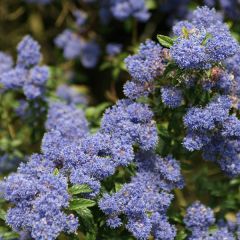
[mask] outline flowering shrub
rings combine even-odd
[[[32,36],[27,35],[17,44],[16,64],[9,53],[0,52],[1,115],[0,142],[0,239],[32,239],[43,240],[66,239],[118,239],[201,240],[240,239],[240,122],[239,118],[240,48],[235,30],[238,23],[233,12],[235,1],[228,7],[223,0],[220,6],[233,21],[233,32],[224,21],[224,15],[212,8],[198,7],[191,12],[188,8],[189,1],[180,1],[177,7],[175,0],[164,3],[160,1],[109,0],[103,1],[83,0],[76,4],[69,2],[69,7],[75,19],[72,29],[65,29],[60,35],[52,37],[52,44],[63,50],[63,56],[72,63],[80,61],[81,71],[86,71],[88,78],[69,68],[68,63],[54,65],[51,60],[48,67],[44,65],[40,45]],[[174,23],[168,36],[159,34],[152,40],[146,39],[136,47],[136,23],[146,25],[145,37],[153,26],[155,12],[169,14],[166,27],[175,19],[186,17]],[[107,29],[107,24],[130,25],[134,41],[127,47],[125,41],[108,41],[109,34],[91,26],[97,17],[100,21],[97,25]],[[101,91],[95,83],[83,84],[95,73],[104,72],[112,77],[110,90],[104,92],[107,102],[99,103],[90,90]],[[40,4],[39,9],[50,7],[53,1],[38,1],[28,0],[26,4]],[[203,1],[208,5],[214,6],[215,1]],[[117,83],[122,86],[123,92],[118,92]],[[179,9],[174,16],[172,9]],[[159,12],[158,5],[163,7]]]

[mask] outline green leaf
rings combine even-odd
[[[96,234],[94,233],[87,233],[85,239],[88,240],[96,240]]]
[[[59,174],[59,171],[56,167],[53,172],[53,175],[56,176]]]
[[[84,226],[84,230],[85,229],[87,233],[86,236],[86,240],[95,240],[96,238],[96,224],[95,226],[93,216],[90,209],[84,207],[77,210],[76,211],[79,216],[80,224]]]
[[[2,236],[4,240],[18,239],[19,237],[19,235],[17,233],[13,232],[7,232],[2,235]]]
[[[81,208],[77,210],[76,211],[80,217],[85,219],[86,218],[91,219],[89,218],[93,218],[93,216],[90,209],[89,209],[85,207]]]
[[[0,219],[1,219],[5,221],[6,213],[4,210],[0,209]]]
[[[97,204],[96,203],[96,202],[92,200],[88,199],[80,198],[75,198],[77,199],[73,199],[70,203],[69,209],[72,210],[77,210],[82,208],[91,207]]]
[[[157,3],[153,0],[146,0],[146,6],[148,10],[152,10],[157,8]]]
[[[9,229],[5,226],[0,226],[0,236],[1,236],[5,233],[9,231]]]
[[[208,40],[212,38],[213,37],[212,34],[208,33],[207,33],[203,41],[202,40],[202,45],[205,46]]]
[[[158,34],[157,37],[158,40],[161,45],[167,48],[171,48],[174,43],[173,39],[167,36],[162,35]]]
[[[179,231],[176,237],[176,240],[182,240],[186,239],[187,235],[182,229],[181,231]]]
[[[92,190],[88,185],[84,184],[80,185],[73,185],[73,186],[68,189],[70,190],[68,190],[70,194],[74,195],[82,193],[88,193],[92,192]]]
[[[100,65],[100,70],[102,71],[107,69],[111,67],[111,63],[109,62],[104,62],[104,63]]]
[[[117,183],[115,183],[115,191],[117,192],[122,188],[123,184]]]
[[[189,33],[186,27],[182,27],[182,32],[185,38],[189,38]]]

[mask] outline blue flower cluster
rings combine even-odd
[[[181,105],[183,99],[182,90],[175,87],[162,87],[161,90],[161,96],[163,103],[167,106],[171,108],[175,108]]]
[[[164,70],[165,66],[164,53],[162,47],[151,40],[147,40],[144,44],[140,44],[139,53],[132,56],[127,57],[125,60],[126,67],[132,78],[132,80],[127,82],[124,87],[124,94],[128,97],[132,99],[136,99],[143,96],[147,97],[149,94],[153,92],[154,88],[154,81],[156,77],[161,76]]]
[[[70,179],[71,183],[76,184],[88,184],[93,191],[90,195],[92,197],[96,196],[99,192],[100,188],[100,181],[114,174],[116,167],[120,166],[124,166],[133,160],[134,156],[133,149],[131,145],[126,143],[120,139],[114,138],[109,135],[101,133],[97,133],[87,137],[83,139],[78,149],[68,150],[67,153],[67,166],[71,170]]]
[[[218,13],[213,9],[211,10],[206,7],[202,7],[194,11],[191,15],[189,21],[179,22],[173,28],[174,35],[178,37],[170,49],[171,55],[173,59],[181,69],[207,69],[211,68],[214,64],[218,63],[232,56],[239,50],[239,46],[236,40],[232,37],[230,32],[228,28],[222,21],[222,19]]]
[[[75,147],[80,143],[81,139],[87,135],[89,130],[88,129],[88,124],[86,119],[82,110],[78,109],[73,105],[69,105],[60,102],[50,103],[49,113],[48,111],[48,117],[45,125],[46,125],[47,132],[44,136],[42,142],[42,150],[47,159],[55,162],[59,166],[57,167],[62,167],[64,163],[65,159],[65,149],[69,149]]]
[[[47,66],[38,66],[40,62],[41,57],[39,44],[29,36],[25,36],[22,40],[18,45],[17,49],[18,53],[17,64],[13,69],[11,59],[5,55],[4,60],[5,64],[1,64],[3,73],[0,78],[0,82],[4,87],[6,89],[22,89],[27,99],[32,100],[36,98],[42,98],[44,95],[46,80],[47,82],[49,75]]]
[[[210,230],[210,227],[214,225],[215,223],[215,219],[214,214],[211,208],[207,207],[199,202],[197,201],[192,204],[192,205],[187,208],[186,214],[184,218],[184,222],[188,230],[192,231],[192,235],[187,239],[192,240],[200,240],[204,239],[213,240],[218,240],[222,239],[231,240],[235,240],[235,234],[238,234],[238,230],[240,226],[240,224],[239,218],[236,223],[232,222],[228,222],[227,224],[224,220],[221,224],[217,224],[218,226],[214,230]]]
[[[50,161],[44,158],[44,156],[35,154],[31,158],[27,164],[21,164],[17,173],[11,175],[4,180],[3,185],[4,198],[13,204],[14,206],[8,210],[6,218],[7,223],[16,231],[21,231],[30,232],[33,239],[38,239],[53,240],[63,231],[73,233],[77,230],[78,224],[78,220],[72,214],[66,215],[63,211],[63,209],[68,207],[70,197],[67,191],[67,178],[59,174],[54,176],[54,164]]]
[[[152,119],[152,113],[146,105],[135,103],[130,100],[120,100],[112,109],[108,109],[104,115],[100,131],[93,135],[88,134],[87,122],[81,110],[77,109],[72,105],[66,105],[62,103],[54,103],[50,108],[46,125],[48,131],[45,135],[42,142],[42,150],[47,159],[53,161],[64,170],[70,173],[70,182],[73,184],[87,184],[91,187],[93,191],[90,196],[94,196],[100,191],[100,181],[105,178],[113,174],[117,166],[125,166],[132,162],[134,157],[133,145],[138,144],[141,148],[146,149],[155,148],[157,141],[157,131],[155,123]]]
[[[63,100],[68,104],[78,104],[87,105],[88,100],[87,100],[86,96],[80,93],[74,88],[64,84],[59,86],[58,87],[56,93],[57,97],[58,97],[62,100]]]
[[[174,196],[169,192],[174,188],[179,188],[183,187],[183,180],[180,171],[180,167],[177,161],[170,156],[163,158],[150,152],[141,152],[136,156],[137,174],[132,178],[130,183],[124,184],[120,190],[113,195],[105,194],[99,203],[99,206],[104,213],[108,215],[108,219],[107,223],[110,227],[115,228],[120,226],[123,224],[121,216],[125,215],[127,219],[126,228],[138,239],[148,239],[151,233],[155,239],[169,240],[174,238],[176,234],[176,230],[174,226],[170,224],[166,215],[166,212]]]
[[[155,121],[153,121],[153,113],[146,104],[136,103],[131,100],[127,99],[123,99],[118,101],[116,105],[106,111],[102,119],[100,131],[104,133],[109,134],[113,137],[117,139],[121,139],[125,142],[132,145],[134,144],[138,144],[140,148],[145,150],[154,149],[158,141],[158,137],[156,125]]]
[[[208,6],[209,7],[217,7],[215,6],[220,5],[221,10],[225,13],[228,18],[235,20],[239,20],[240,14],[239,6],[239,2],[236,0],[204,0],[204,4]]]
[[[240,60],[240,52],[239,52],[232,57],[227,59],[224,63],[225,68],[225,72],[224,75],[227,76],[228,81],[223,81],[226,83],[223,85],[228,87],[228,94],[231,95],[232,98],[234,102],[235,107],[238,109],[239,109],[239,101],[238,99],[240,95],[240,72],[239,68]]]
[[[204,108],[200,108],[196,107],[190,108],[187,113],[184,117],[184,123],[187,129],[187,135],[184,139],[183,145],[190,151],[203,149],[203,155],[205,159],[217,162],[226,173],[231,176],[236,176],[240,174],[239,148],[240,126],[240,122],[236,116],[230,114],[230,110],[232,106],[231,100],[226,96],[219,96],[211,102]]]
[[[122,47],[122,44],[114,43],[109,43],[108,45],[107,43],[106,50],[107,54],[110,56],[114,56],[120,53],[121,53],[123,45]]]
[[[96,41],[96,40],[91,38],[89,39],[85,38],[86,32],[87,31],[83,30],[86,25],[87,27],[87,20],[88,16],[87,13],[81,10],[79,10],[74,12],[74,15],[76,19],[76,26],[81,27],[78,33],[72,30],[68,29],[64,30],[60,35],[55,38],[55,42],[56,46],[62,49],[63,49],[63,53],[65,58],[70,60],[73,59],[79,58],[83,66],[87,68],[92,68],[96,66],[98,62],[98,60],[100,56],[101,50],[99,45]]]
[[[207,231],[209,227],[215,223],[215,219],[214,214],[211,208],[207,207],[199,202],[197,201],[198,202],[194,202],[189,208],[188,206],[187,212],[184,218],[184,222],[187,228],[193,232],[193,236],[194,234],[195,233],[199,233]]]
[[[130,17],[134,17],[135,18],[139,21],[143,22],[147,21],[150,17],[150,11],[149,13],[146,7],[145,0],[109,0],[110,10],[114,18],[121,21],[125,20]]]
[[[13,60],[11,56],[5,53],[1,52],[0,53],[0,74],[2,75],[3,73],[8,71],[12,69],[13,65]]]

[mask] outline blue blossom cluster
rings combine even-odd
[[[77,26],[82,27],[80,26],[84,26],[84,23],[85,25],[88,18],[88,15],[85,11],[81,10],[77,10],[73,12],[74,18],[75,16]]]
[[[47,159],[56,162],[61,168],[65,159],[65,149],[69,149],[77,146],[83,137],[85,137],[88,133],[88,124],[86,119],[82,110],[78,109],[73,105],[68,105],[64,103],[59,102],[55,102],[50,104],[49,112],[48,113],[48,117],[45,125],[46,125],[47,132],[44,136],[42,142],[42,150]]]
[[[150,11],[149,13],[146,7],[145,0],[109,0],[111,14],[112,14],[114,18],[121,21],[125,20],[130,17],[134,17],[135,18],[139,21],[143,22],[147,21],[150,17]]]
[[[161,96],[163,103],[167,106],[171,108],[175,108],[181,105],[183,99],[182,90],[175,87],[162,87],[161,90]]]
[[[57,97],[58,97],[62,100],[63,100],[68,104],[74,104],[74,105],[78,104],[87,105],[87,101],[88,103],[86,96],[80,93],[74,88],[64,84],[59,86],[58,87],[56,93]]]
[[[221,10],[225,13],[228,18],[235,20],[239,20],[240,15],[239,2],[236,0],[204,0],[204,4],[208,6],[209,7],[217,7],[215,6],[220,5]]]
[[[218,63],[232,56],[239,50],[239,46],[236,40],[232,37],[230,32],[228,28],[222,21],[221,16],[213,9],[211,10],[205,6],[194,11],[191,15],[189,21],[178,22],[173,28],[174,35],[178,37],[177,38],[170,50],[172,58],[177,64],[180,68],[185,69],[207,69],[211,68],[214,64]]]
[[[156,125],[155,121],[153,121],[153,114],[148,105],[134,102],[128,99],[124,99],[118,101],[116,105],[106,111],[102,119],[100,132],[110,135],[117,139],[123,139],[127,143],[132,144],[138,144],[140,148],[145,150],[154,149],[158,141],[158,137]]]
[[[123,224],[121,216],[125,215],[127,219],[126,228],[138,239],[148,239],[151,233],[155,239],[169,240],[174,238],[176,234],[176,230],[174,226],[170,224],[166,215],[166,212],[174,196],[169,192],[174,188],[183,187],[183,182],[178,162],[170,156],[163,158],[150,152],[140,152],[136,158],[137,168],[138,166],[137,174],[132,178],[130,183],[124,184],[119,191],[111,195],[105,194],[99,203],[99,206],[104,213],[108,216],[107,224],[112,228],[117,228]]]
[[[55,42],[56,46],[62,49],[63,49],[63,53],[65,58],[70,60],[78,58],[81,62],[84,67],[89,68],[93,68],[97,65],[99,57],[100,57],[101,50],[99,45],[96,41],[95,39],[87,39],[82,35],[86,35],[86,31],[85,33],[84,30],[79,31],[79,33],[69,29],[65,29],[60,35],[55,38]],[[84,28],[87,23],[87,13],[84,12],[80,10],[74,12],[74,15],[76,19],[76,25],[82,28]]]
[[[20,90],[22,89],[24,94],[28,100],[32,100],[38,98],[43,97],[44,95],[46,80],[47,82],[49,75],[47,66],[38,66],[40,62],[41,57],[39,44],[29,36],[25,36],[22,40],[18,45],[17,49],[18,55],[16,67],[12,67],[12,60],[8,57],[4,59],[5,64],[1,64],[3,72],[0,78],[0,82],[4,87],[6,89],[11,89]]]
[[[90,196],[93,197],[100,191],[100,181],[113,174],[117,166],[125,166],[132,162],[134,157],[133,145],[138,144],[141,148],[146,149],[155,148],[157,141],[157,131],[155,123],[152,119],[152,114],[147,105],[135,103],[130,100],[120,100],[112,109],[108,109],[105,114],[101,126],[100,131],[93,135],[88,134],[88,130],[86,120],[81,110],[77,109],[72,105],[66,105],[62,103],[54,103],[50,108],[46,125],[47,132],[44,137],[42,143],[42,150],[47,159],[53,161],[59,166],[63,167],[63,170],[70,173],[70,182],[73,184],[88,184],[93,190]]]
[[[0,53],[0,74],[2,75],[3,73],[8,71],[12,69],[13,65],[13,60],[11,56],[5,53],[1,52]]]
[[[196,233],[206,232],[208,230],[209,226],[213,225],[215,223],[215,219],[214,214],[211,208],[207,207],[199,202],[197,202],[199,201],[195,202],[189,207],[188,208],[186,214],[184,218],[184,222],[187,228],[193,232],[193,234]]]
[[[154,80],[163,73],[165,65],[163,64],[165,63],[163,50],[161,46],[150,40],[148,40],[143,44],[141,44],[139,50],[138,54],[133,55],[126,58],[125,61],[126,67],[132,78],[132,80],[127,82],[124,87],[124,94],[131,99],[136,99],[143,96],[147,97],[149,94],[153,92],[154,88]]]
[[[107,43],[106,50],[106,51],[109,56],[114,56],[118,54],[122,51],[122,44],[114,43],[109,43],[108,45]]]
[[[228,94],[231,95],[232,98],[237,109],[239,108],[239,104],[238,101],[240,94],[240,72],[239,68],[240,60],[240,52],[239,52],[232,57],[227,59],[224,63],[225,67],[225,71],[223,75],[227,76],[228,81],[223,81],[226,83],[223,85],[228,87]]]
[[[187,113],[184,117],[184,123],[187,129],[187,135],[184,139],[183,146],[190,151],[203,149],[203,157],[208,160],[214,161],[218,163],[224,172],[233,177],[240,174],[239,148],[240,126],[240,122],[236,116],[230,114],[230,110],[232,106],[231,100],[226,96],[219,96],[211,102],[204,108],[193,107],[189,109]]]
[[[188,230],[192,231],[192,235],[187,239],[192,240],[204,240],[202,239],[211,240],[218,240],[223,239],[230,240],[234,240],[236,239],[235,234],[238,234],[237,229],[238,231],[239,225],[239,218],[236,223],[232,222],[225,223],[227,222],[221,220],[221,224],[217,224],[217,228],[214,229],[216,230],[210,230],[210,226],[211,228],[215,223],[215,219],[214,214],[211,208],[207,207],[199,202],[200,201],[197,201],[187,208],[186,214],[184,218],[184,222]]]
[[[100,187],[100,181],[114,174],[116,167],[121,166],[125,166],[133,161],[134,155],[133,147],[129,144],[125,142],[121,139],[114,138],[109,135],[101,133],[97,133],[87,137],[83,139],[80,145],[77,149],[67,149],[66,155],[67,157],[67,166],[71,171],[70,175],[70,179],[71,183],[76,184],[88,184],[92,190],[90,197],[94,197],[99,193]]]
[[[54,164],[50,161],[44,158],[44,156],[36,154],[32,156],[27,164],[21,164],[16,173],[9,176],[2,182],[3,188],[4,198],[14,205],[8,210],[6,218],[7,223],[16,231],[21,231],[30,232],[33,239],[38,239],[53,240],[63,231],[70,233],[74,233],[77,229],[78,225],[78,220],[72,214],[68,215],[63,212],[63,209],[68,207],[70,197],[67,191],[67,178],[59,174],[54,176]]]

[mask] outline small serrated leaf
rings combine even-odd
[[[73,199],[70,203],[69,210],[76,210],[86,207],[84,208],[88,207],[92,207],[92,206],[96,205],[96,202],[92,200],[88,199],[80,198],[75,198],[77,199]]]
[[[170,37],[158,34],[157,37],[158,40],[161,45],[167,48],[171,48],[174,43],[174,40],[171,38]]]
[[[88,193],[92,192],[92,190],[88,185],[84,184],[80,185],[73,185],[73,186],[68,189],[70,190],[68,190],[70,194],[74,195],[82,193]]]

